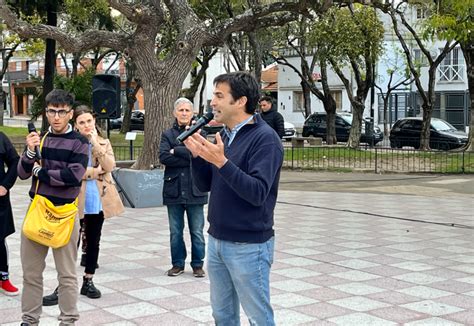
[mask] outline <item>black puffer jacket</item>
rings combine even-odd
[[[163,205],[176,204],[206,204],[208,200],[207,193],[199,191],[192,180],[191,163],[191,152],[182,144],[178,144],[176,138],[180,133],[184,131],[184,127],[180,127],[175,120],[173,127],[163,132],[161,137],[159,158],[161,163],[165,166],[163,192]],[[172,148],[174,153],[169,152]]]
[[[264,121],[274,129],[280,138],[280,139],[283,138],[284,134],[284,119],[282,115],[278,112],[277,111],[276,107],[273,105],[271,109],[269,111],[265,112],[261,111],[261,116]]]
[[[12,144],[5,134],[0,131],[0,185],[7,189],[6,195],[0,197],[0,242],[9,235],[15,232],[13,216],[10,199],[10,190],[13,186],[17,178],[17,167],[19,159],[19,156]],[[7,171],[5,171],[5,166],[9,167]]]

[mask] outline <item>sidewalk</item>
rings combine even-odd
[[[472,177],[456,176],[449,177],[421,176],[330,174],[294,174],[285,171],[282,176],[282,185],[275,214],[276,244],[275,259],[271,276],[271,290],[277,325],[474,325],[474,233]],[[184,274],[174,278],[163,275],[170,266],[168,226],[166,207],[141,209],[127,209],[123,216],[107,220],[104,226],[98,270],[94,279],[104,297],[95,300],[80,296],[80,325],[213,325],[209,298],[209,280],[193,278],[189,264]],[[19,229],[27,206],[27,183],[19,182],[11,191],[18,232],[8,238],[12,282],[21,286]],[[11,298],[0,294],[0,325],[18,325],[21,317],[20,296]],[[44,275],[45,293],[52,291],[57,284],[54,263],[50,253]],[[57,325],[58,307],[45,307],[40,325]],[[293,181],[316,181],[301,189]],[[242,325],[249,324],[242,311]],[[83,269],[78,265],[78,276],[82,275]]]

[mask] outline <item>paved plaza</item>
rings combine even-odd
[[[474,176],[389,176],[284,172],[275,214],[276,250],[271,276],[271,292],[277,325],[474,325],[474,190]],[[213,321],[209,301],[209,282],[207,277],[203,279],[194,278],[189,263],[183,275],[170,278],[164,274],[170,266],[168,222],[165,206],[156,208],[126,209],[124,215],[105,221],[98,268],[94,281],[103,294],[101,299],[90,299],[80,295],[79,308],[81,316],[78,325],[210,325]],[[21,287],[21,278],[19,229],[29,201],[26,194],[29,184],[21,180],[13,189],[11,197],[18,231],[8,238],[12,281]],[[20,297],[6,297],[0,293],[0,325],[18,325],[21,318]],[[45,293],[50,293],[57,284],[54,262],[50,253],[44,275]],[[57,325],[58,307],[44,307],[41,325]],[[249,324],[242,311],[242,325]],[[78,277],[84,270],[77,264]],[[306,180],[308,187],[301,186]]]

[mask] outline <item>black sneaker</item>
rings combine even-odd
[[[45,306],[50,306],[57,305],[58,303],[58,286],[51,294],[43,297],[42,305]]]
[[[205,276],[205,273],[202,267],[193,267],[193,273],[194,277],[199,278],[201,278]]]
[[[167,275],[172,277],[180,275],[184,272],[184,267],[180,267],[174,266],[169,270],[167,271]]]
[[[80,294],[92,299],[96,299],[101,297],[101,293],[95,286],[92,280],[92,278],[89,278],[83,277],[83,283],[82,287],[80,291]]]

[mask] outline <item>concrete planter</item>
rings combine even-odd
[[[163,206],[162,194],[163,184],[163,179],[164,171],[159,169],[149,170],[137,170],[122,168],[118,168],[113,173],[117,185],[117,189],[121,195],[125,206],[135,208],[141,208]]]

